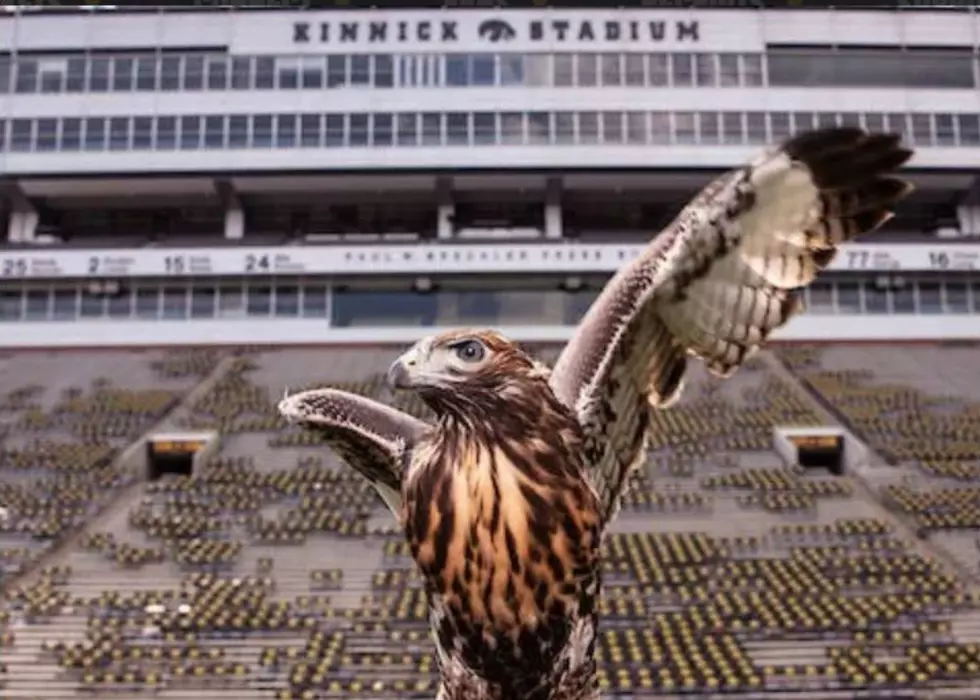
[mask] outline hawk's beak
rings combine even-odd
[[[412,378],[409,368],[403,358],[398,358],[390,367],[386,376],[387,385],[392,390],[406,389],[412,387]]]

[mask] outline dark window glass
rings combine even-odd
[[[326,147],[343,147],[345,143],[344,115],[340,114],[328,114],[326,117]]]
[[[187,91],[197,91],[203,89],[204,84],[205,60],[203,56],[186,56],[184,64],[183,89]]]
[[[919,312],[925,314],[939,314],[944,312],[942,297],[942,284],[938,281],[929,280],[931,281],[920,281],[918,284],[919,308]]]
[[[22,293],[19,291],[0,290],[0,320],[9,321],[20,320],[22,312]]]
[[[834,314],[834,287],[828,282],[821,282],[817,281],[812,284],[807,292],[808,299],[806,308],[807,313],[816,314]]]
[[[551,143],[551,115],[546,112],[532,112],[527,115],[528,142],[532,145],[545,145]]]
[[[555,123],[555,142],[558,144],[575,144],[575,118],[573,113],[567,112],[559,112],[554,115]]]
[[[305,317],[326,317],[327,313],[326,294],[326,287],[318,285],[310,285],[303,288],[302,303],[302,315]]]
[[[258,57],[254,59],[255,63],[255,89],[266,90],[273,89],[275,85],[276,72],[275,59],[271,57]]]
[[[317,114],[301,115],[300,122],[301,135],[300,145],[303,147],[312,147],[314,148],[322,146],[321,121],[321,116]]]
[[[88,61],[82,57],[75,57],[67,59],[66,91],[71,92],[82,92],[85,90],[88,67]]]
[[[739,64],[739,54],[723,53],[718,55],[719,69],[719,84],[723,87],[733,87],[740,85]]]
[[[577,85],[583,87],[592,87],[598,85],[598,75],[599,71],[598,64],[598,56],[594,54],[587,54],[583,53],[576,56],[577,70]]]
[[[602,117],[603,143],[612,144],[617,145],[622,144],[624,139],[623,120],[623,114],[619,112],[603,112]]]
[[[128,318],[132,316],[133,310],[133,296],[131,290],[127,290],[118,295],[109,297],[107,301],[107,309],[109,317],[114,318]]]
[[[69,117],[62,120],[61,131],[61,150],[66,151],[74,151],[81,149],[82,121],[80,118]]]
[[[37,125],[37,151],[54,151],[57,147],[57,129],[58,127],[57,120],[53,118],[43,118],[38,120]]]
[[[130,147],[130,117],[112,117],[109,121],[109,146],[110,150],[128,150]]]
[[[645,82],[644,57],[642,54],[636,54],[630,53],[625,55],[625,81],[627,86],[643,86]]]
[[[77,315],[77,310],[78,298],[76,289],[55,289],[53,297],[53,309],[52,316],[54,320],[73,320]]]
[[[85,121],[85,140],[84,144],[86,150],[104,150],[106,146],[106,134],[107,120],[104,118],[87,118]]]
[[[164,288],[162,302],[162,315],[164,319],[183,319],[187,318],[188,312],[188,297],[186,288],[176,287],[172,288]]]
[[[465,54],[448,54],[445,59],[445,85],[454,87],[465,86],[469,84],[468,67],[468,56]]]
[[[397,115],[397,144],[400,146],[416,146],[418,143],[418,115],[414,113],[404,113]]]
[[[13,71],[13,61],[8,56],[0,56],[0,94],[6,94],[10,92],[11,84],[11,78]]]
[[[156,148],[159,150],[171,150],[176,148],[176,139],[177,123],[175,117],[159,117],[157,122],[156,141]]]
[[[956,142],[956,138],[953,115],[945,113],[934,114],[935,127],[936,145],[941,146],[953,146]]]
[[[371,73],[370,69],[371,57],[366,55],[352,55],[350,63],[350,84],[356,86],[365,86],[370,85],[370,81]]]
[[[347,84],[347,61],[347,57],[343,55],[333,55],[327,57],[327,87],[339,87]]]
[[[263,148],[271,147],[273,143],[273,115],[254,115],[252,119],[252,147]]]
[[[91,61],[89,81],[89,91],[94,92],[105,92],[109,90],[110,63],[110,59],[101,57],[93,57]]]
[[[113,68],[112,87],[114,91],[133,91],[134,85],[135,59],[127,57],[120,57],[113,60]]]
[[[280,148],[295,148],[297,140],[297,129],[298,115],[292,114],[281,114],[276,116],[276,146]]]
[[[248,148],[248,117],[241,115],[234,115],[229,117],[228,136],[228,147],[233,149]]]
[[[201,131],[202,123],[202,118],[199,116],[183,116],[180,120],[180,127],[181,131],[180,138],[180,148],[186,150],[192,150],[200,148],[202,135]]]
[[[139,318],[148,319],[158,319],[160,311],[160,290],[155,287],[146,287],[136,289],[136,314]]]
[[[718,144],[722,143],[721,123],[719,113],[715,112],[704,112],[699,114],[699,128],[700,132],[699,137],[700,143],[705,144]]]
[[[372,142],[375,147],[385,147],[393,145],[394,128],[393,115],[389,114],[373,114],[373,140]]]
[[[11,125],[11,150],[17,152],[27,152],[32,150],[32,144],[33,120],[27,119],[13,119]]]
[[[393,59],[391,55],[374,55],[374,83],[375,87],[380,87],[389,88],[394,86],[394,74]]]
[[[50,293],[49,289],[31,289],[26,291],[25,306],[25,318],[28,320],[45,320],[48,318],[50,309]]]
[[[190,312],[191,318],[214,318],[215,312],[216,290],[212,287],[198,287],[191,290]]]
[[[627,141],[631,144],[645,144],[647,141],[647,134],[646,113],[642,112],[626,112],[626,133]]]
[[[63,92],[64,87],[65,77],[65,70],[60,67],[47,70],[42,70],[39,77],[40,91],[47,94]]]
[[[944,282],[945,290],[945,305],[946,311],[953,313],[969,313],[969,308],[968,289],[965,282],[951,281]]]
[[[301,86],[305,89],[320,89],[324,87],[325,81],[325,57],[308,57],[303,60],[301,72]]]
[[[574,56],[570,54],[556,54],[554,57],[554,77],[553,84],[557,87],[571,87],[574,83]]]
[[[471,57],[471,84],[477,86],[491,86],[496,84],[496,57],[492,54],[478,54]]]
[[[607,86],[617,87],[621,86],[623,82],[622,67],[622,55],[617,53],[603,54],[600,58],[602,85]]]
[[[204,136],[205,142],[205,148],[212,149],[220,149],[224,147],[225,134],[224,127],[225,118],[222,116],[207,116],[205,119]]]
[[[488,145],[496,143],[496,113],[484,112],[478,112],[473,115],[474,123],[474,140],[477,145]]]
[[[39,69],[37,61],[22,58],[16,62],[16,77],[15,88],[17,93],[33,93],[37,91],[38,85],[38,75]]]
[[[276,316],[295,317],[299,315],[300,308],[299,299],[299,288],[294,286],[280,286],[275,289],[275,308],[274,312]]]
[[[447,141],[449,145],[469,145],[469,113],[451,113],[446,116],[447,130]]]
[[[82,292],[81,298],[79,316],[89,318],[101,317],[105,315],[106,297],[99,295],[94,295]]]
[[[524,115],[521,113],[504,113],[500,115],[500,124],[502,143],[506,145],[522,145],[525,143],[524,130]]]
[[[599,115],[595,112],[581,112],[578,116],[578,129],[579,143],[584,144],[596,144],[599,140]]]
[[[154,56],[144,56],[136,59],[136,78],[135,85],[137,90],[142,91],[153,91],[157,90],[157,77],[158,59]]]
[[[980,145],[980,116],[973,114],[961,114],[956,116],[958,122],[960,143],[965,146],[973,146]]]
[[[248,57],[233,57],[231,65],[231,88],[237,90],[246,90],[251,88],[251,77],[252,59]]]
[[[672,70],[671,73],[673,81],[673,85],[679,87],[690,87],[694,85],[694,75],[693,54],[676,53],[671,55]]]
[[[974,86],[972,56],[968,50],[956,51],[881,49],[800,49],[778,48],[769,50],[767,57],[769,84],[776,86],[898,87],[969,88]]]
[[[152,122],[152,117],[135,117],[133,121],[133,150],[147,150],[152,149],[153,145]]]
[[[500,66],[500,81],[501,85],[508,86],[521,85],[525,84],[525,77],[524,60],[533,58],[529,56],[503,54],[499,56]]]
[[[349,116],[349,141],[348,145],[352,147],[363,147],[369,145],[369,115],[365,114],[353,114]]]
[[[207,69],[207,86],[209,90],[223,90],[227,89],[229,80],[228,59],[216,57],[212,57],[208,60]]]
[[[424,113],[422,116],[422,126],[421,133],[423,146],[438,146],[442,144],[442,114],[434,113]]]
[[[650,86],[655,87],[663,87],[669,85],[670,67],[668,54],[660,53],[649,55],[648,68],[648,77]]]
[[[267,316],[271,313],[272,303],[272,289],[269,287],[247,287],[246,313],[250,316]]]
[[[300,86],[300,71],[298,65],[291,64],[289,65],[283,65],[278,67],[278,87],[281,89],[298,89]]]
[[[870,314],[885,314],[889,313],[889,295],[886,287],[880,286],[871,281],[864,282],[864,296],[866,312]]]
[[[180,89],[180,79],[181,61],[180,57],[174,56],[163,56],[161,60],[160,89],[166,91],[175,91]]]

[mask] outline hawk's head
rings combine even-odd
[[[414,390],[438,414],[474,406],[490,407],[530,382],[536,384],[548,378],[548,370],[529,356],[515,344],[494,331],[486,330],[457,330],[425,338],[417,343],[393,363],[387,374],[388,384],[394,390]]]

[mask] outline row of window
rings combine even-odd
[[[0,287],[0,322],[115,319],[172,320],[192,319],[281,317],[286,318],[329,318],[333,327],[492,324],[513,325],[557,325],[577,323],[597,295],[594,291],[568,292],[554,290],[440,291],[424,294],[399,291],[347,291],[331,293],[327,284],[282,282],[271,284],[233,282],[193,285],[146,283],[133,286],[115,297],[95,296],[71,286]],[[882,288],[872,280],[839,280],[817,282],[806,291],[807,314],[820,315],[980,313],[980,279],[945,280],[931,279],[909,280],[900,288]]]
[[[917,146],[980,146],[980,114],[938,114],[803,112],[580,112],[488,112],[336,114],[283,114],[53,118],[0,120],[0,152],[144,151],[245,149],[260,148],[329,148],[443,146],[532,145],[767,144],[820,126],[859,125],[875,131],[890,130],[903,134],[906,141]]]
[[[766,53],[534,53],[372,54],[316,56],[229,56],[225,54],[165,54],[20,56],[0,57],[0,92],[31,93],[305,89],[349,87],[483,86],[580,87],[720,87],[759,86],[926,87],[969,88],[977,85],[977,63],[969,51],[924,51],[885,49],[808,49],[772,48]]]
[[[762,54],[658,53],[503,54],[481,53],[473,54],[366,54],[319,56],[241,56],[190,54],[107,56],[0,57],[0,93],[32,93],[235,90],[299,90],[350,87],[462,87],[466,86],[639,87],[731,87],[764,85]]]

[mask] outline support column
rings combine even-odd
[[[555,177],[547,179],[545,197],[544,226],[544,236],[548,239],[560,239],[564,237],[562,203],[562,183],[560,178]]]
[[[11,206],[11,210],[8,225],[7,238],[10,243],[29,244],[35,241],[39,220],[39,215],[36,208],[16,182],[7,182],[2,190]]]
[[[976,237],[980,236],[980,206],[973,204],[960,204],[957,208],[957,218],[961,236],[966,237]]]
[[[970,186],[960,199],[956,212],[960,235],[964,237],[980,237],[980,176],[974,176]]]
[[[456,231],[455,218],[455,204],[452,189],[452,180],[448,177],[438,177],[436,183],[437,207],[437,239],[442,240],[450,240],[455,238]]]
[[[223,203],[225,210],[223,235],[226,240],[240,240],[244,237],[245,225],[245,218],[241,200],[232,183],[228,180],[218,180],[216,184],[216,189]]]

